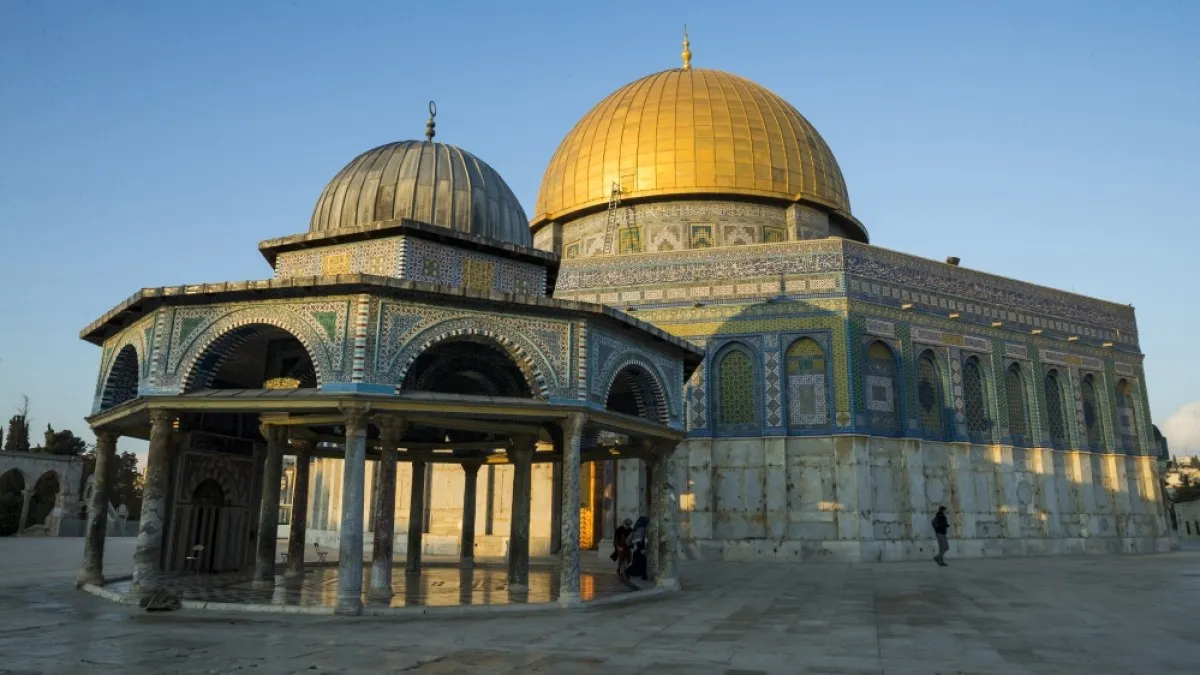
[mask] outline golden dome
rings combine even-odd
[[[793,106],[771,91],[742,77],[716,70],[687,68],[667,70],[647,76],[614,92],[586,114],[559,145],[542,179],[532,226],[607,204],[614,182],[621,186],[621,201],[650,197],[696,195],[735,195],[819,204],[861,227],[851,216],[845,183],[834,156],[816,130]]]

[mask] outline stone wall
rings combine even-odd
[[[938,506],[946,506],[951,520],[951,555],[964,557],[1055,554],[1166,551],[1174,546],[1161,511],[1156,470],[1152,457],[1092,454],[1086,452],[856,436],[797,438],[690,439],[679,446],[672,461],[672,481],[680,493],[680,523],[686,555],[699,559],[857,562],[924,559],[933,556],[931,520]]]

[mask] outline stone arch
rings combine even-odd
[[[303,346],[313,366],[317,389],[326,381],[326,365],[318,348],[324,344],[299,321],[286,321],[278,318],[249,312],[219,322],[194,341],[188,349],[188,355],[180,361],[184,374],[180,381],[180,394],[207,386],[227,359],[248,341],[272,329],[283,331],[296,340]]]
[[[553,369],[546,358],[529,338],[510,327],[493,325],[485,321],[464,318],[446,320],[429,327],[414,337],[406,348],[400,351],[392,363],[387,364],[386,372],[394,374],[392,378],[399,394],[409,370],[420,356],[436,346],[451,341],[474,341],[486,343],[498,348],[507,355],[524,376],[529,387],[535,398],[548,399],[557,385]]]
[[[239,484],[235,476],[224,466],[211,462],[204,465],[207,470],[198,470],[189,472],[181,486],[179,494],[179,502],[190,503],[197,488],[206,481],[212,481],[219,485],[223,492],[228,504],[238,499],[241,492]]]
[[[33,489],[26,522],[22,524],[22,528],[27,528],[35,525],[46,524],[48,519],[52,514],[57,503],[62,497],[66,487],[63,475],[56,469],[47,469],[41,473],[31,486],[27,485],[27,489]]]
[[[614,387],[620,386],[629,390],[633,406],[636,410],[636,416],[663,424],[668,424],[670,419],[670,401],[663,384],[662,374],[649,361],[635,356],[627,356],[618,366],[611,369],[603,390],[605,394],[605,406],[611,410]]]
[[[114,407],[137,397],[140,383],[141,363],[141,358],[134,344],[127,342],[118,352],[115,358],[110,362],[108,370],[104,378],[101,392],[100,409],[104,410]]]
[[[19,467],[13,467],[0,473],[0,536],[6,536],[14,534],[18,531],[19,519],[23,501],[22,493],[29,484],[25,474]]]

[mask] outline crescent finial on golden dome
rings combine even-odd
[[[426,141],[432,141],[435,136],[435,118],[437,110],[435,102],[431,100],[428,105],[429,115],[430,115],[426,125]]]
[[[685,23],[684,28],[683,50],[681,54],[682,60],[682,69],[686,71],[691,69],[691,62],[692,54],[690,50],[690,42],[688,36],[687,28]]]

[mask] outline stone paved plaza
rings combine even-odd
[[[1200,656],[1194,607],[1200,600],[1200,551],[1140,556],[952,560],[949,569],[921,563],[860,565],[698,564],[683,565],[684,592],[665,599],[578,611],[461,619],[285,616],[189,611],[147,614],[72,589],[83,541],[20,539],[0,539],[0,673],[228,673],[355,673],[404,671],[424,674],[529,672],[568,673],[1195,673]],[[128,572],[133,540],[108,540],[107,573]]]

